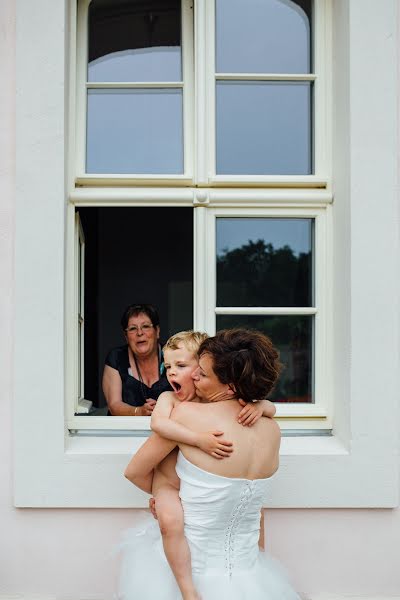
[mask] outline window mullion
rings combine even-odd
[[[302,74],[266,73],[216,73],[215,76],[216,81],[291,81],[316,81],[316,75],[312,73]]]
[[[214,145],[213,140],[214,123],[213,114],[213,85],[210,79],[210,62],[213,58],[213,45],[214,41],[213,28],[213,3],[206,0],[196,0],[194,18],[194,64],[195,70],[194,93],[195,127],[194,135],[195,153],[195,170],[194,183],[199,186],[208,184],[211,160]]]
[[[216,307],[214,312],[218,315],[314,315],[317,313],[317,309],[313,307],[227,307]]]
[[[193,5],[193,1],[187,0],[182,0],[182,66],[183,100],[183,110],[184,162],[184,175],[188,178],[193,178],[194,166],[194,116],[193,112],[194,96],[194,59],[193,18],[194,12]]]
[[[330,117],[332,106],[332,90],[331,86],[332,72],[332,64],[328,58],[332,54],[331,24],[332,20],[331,11],[331,0],[319,0],[313,3],[313,18],[315,25],[313,29],[313,71],[316,76],[313,94],[314,127],[313,138],[313,158],[315,174],[329,180],[331,157],[330,145],[328,141],[332,139],[332,122]]]
[[[158,88],[167,89],[182,89],[184,86],[183,82],[86,82],[86,89],[160,89]]]
[[[206,331],[211,335],[215,330],[215,319],[213,312],[215,293],[215,273],[214,258],[215,236],[212,232],[212,226],[210,222],[210,210],[205,207],[198,206],[193,210],[194,216],[194,314],[193,325],[195,330]]]
[[[87,27],[88,19],[88,11],[90,0],[82,0],[78,5],[77,20],[78,18],[76,57],[76,74],[77,78],[76,89],[76,104],[77,108],[76,113],[76,145],[75,176],[82,177],[85,173],[86,136],[87,122],[87,96],[86,87],[87,75],[88,53],[88,31]]]

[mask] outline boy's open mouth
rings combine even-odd
[[[182,386],[180,386],[182,385],[176,382],[172,381],[170,383],[173,388],[175,392],[179,392]]]

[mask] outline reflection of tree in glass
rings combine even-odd
[[[224,250],[217,258],[217,305],[222,306],[310,306],[312,301],[311,296],[311,252],[303,253],[296,255],[288,245],[275,249],[272,244],[266,244],[264,240],[260,239],[256,241],[249,240],[247,244],[232,250]]]
[[[270,397],[271,400],[279,402],[312,402],[312,316],[281,316],[219,315],[217,319],[217,329],[240,327],[258,330],[269,336],[280,352],[280,358],[284,368],[277,384]]]
[[[283,402],[312,402],[312,317],[290,316],[265,317],[261,328],[273,341],[280,351],[281,360],[284,365],[284,369],[276,387],[272,394],[271,399]]]
[[[230,251],[225,250],[217,258],[218,306],[310,306],[312,301],[311,292],[311,252],[297,254],[287,245],[277,249],[261,240],[250,241],[246,244]],[[280,351],[284,369],[279,381],[271,396],[272,400],[280,402],[312,402],[312,316],[277,316],[222,315],[217,318],[217,328],[243,327],[260,330],[269,336]]]

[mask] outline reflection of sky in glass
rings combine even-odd
[[[167,81],[176,82],[181,81],[181,47],[153,47],[149,48],[131,49],[111,53],[90,62],[88,68],[88,81],[116,82],[118,81],[131,82],[143,82],[156,81],[163,82]]]
[[[248,244],[249,240],[255,242],[260,239],[264,240],[266,244],[272,244],[275,250],[286,245],[290,247],[295,255],[302,253],[310,252],[312,247],[312,219],[289,219],[267,218],[217,218],[217,255],[222,255],[225,249],[229,251],[242,246]]]
[[[170,89],[160,90],[134,90],[89,90],[88,97],[87,136],[87,173],[141,173],[145,174],[158,173],[174,174],[183,172],[183,134],[182,111],[182,91]]]
[[[307,16],[297,3],[287,0],[216,0],[216,12],[217,16],[216,33],[216,54],[217,72],[224,73],[254,72],[277,73],[310,73],[310,24]]]
[[[218,82],[217,87],[216,109],[217,113],[217,174],[280,175],[311,174],[311,104],[309,83],[255,82]]]

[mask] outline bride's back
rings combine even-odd
[[[244,427],[236,421],[242,407],[235,399],[207,404],[193,403],[184,402],[174,410],[173,419],[196,431],[223,431],[221,438],[233,442],[233,452],[228,458],[216,459],[195,447],[182,444],[180,448],[185,457],[192,463],[205,471],[226,477],[249,479],[257,479],[269,477],[277,470],[279,458],[280,432],[279,427],[272,419],[261,417],[253,427]]]

